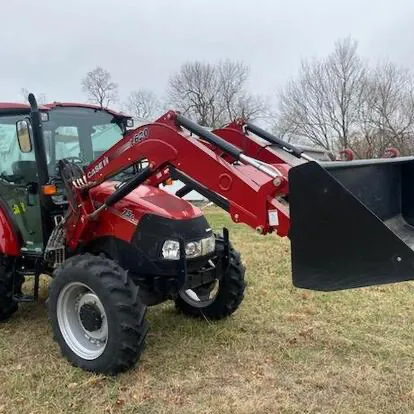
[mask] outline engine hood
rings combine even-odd
[[[130,210],[137,218],[146,213],[156,214],[170,219],[183,220],[196,217],[203,215],[200,209],[185,200],[158,188],[151,186],[141,185],[112,207],[119,211]],[[90,193],[95,203],[102,204],[108,196],[112,194],[120,183],[116,181],[107,181],[92,189]]]

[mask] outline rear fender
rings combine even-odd
[[[20,256],[20,250],[23,244],[23,238],[19,228],[4,202],[4,201],[0,199],[0,253],[4,255],[16,256]]]

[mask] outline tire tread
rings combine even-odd
[[[4,265],[0,265],[0,322],[5,322],[11,318],[14,313],[18,311],[18,304],[13,298],[13,283],[16,288],[20,290],[25,280],[24,276],[17,274],[14,281],[12,269],[7,266],[3,264]]]
[[[111,310],[116,313],[118,319],[122,321],[119,325],[119,334],[115,353],[91,368],[90,360],[85,362],[60,342],[62,338],[59,332],[59,327],[53,315],[58,295],[58,280],[55,278],[49,286],[49,301],[48,305],[49,317],[55,337],[60,347],[61,353],[72,365],[77,366],[85,370],[111,375],[115,375],[126,371],[135,365],[139,359],[145,347],[145,340],[148,329],[145,319],[146,306],[138,300],[138,288],[128,276],[127,272],[111,260],[105,257],[85,253],[81,255],[72,257],[65,262],[56,274],[57,278],[62,278],[69,269],[72,274],[86,271],[98,279],[108,293],[111,299]]]
[[[210,304],[203,308],[199,308],[192,306],[180,297],[175,300],[175,306],[178,311],[188,316],[199,318],[206,318],[212,320],[218,320],[226,318],[235,312],[241,304],[244,298],[244,292],[246,287],[245,278],[245,268],[241,261],[241,254],[235,250],[230,243],[230,249],[229,266],[222,276],[216,300]],[[219,249],[224,246],[224,239],[219,235],[217,242]]]

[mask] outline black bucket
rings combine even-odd
[[[310,162],[291,168],[289,174],[290,233],[293,283],[296,287],[321,291],[331,291],[414,280],[414,157],[388,159],[322,163]]]

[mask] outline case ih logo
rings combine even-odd
[[[138,143],[147,138],[148,138],[149,134],[149,131],[147,127],[145,127],[145,128],[137,132],[138,133],[134,135],[131,141],[131,144],[134,145]]]
[[[87,173],[87,177],[88,179],[91,178],[105,167],[109,162],[109,158],[107,157],[106,157],[98,163],[94,168]]]

